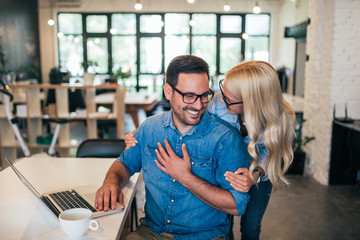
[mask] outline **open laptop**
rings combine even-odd
[[[3,153],[3,155],[6,161],[15,173],[23,183],[57,219],[60,213],[68,209],[75,208],[86,208],[90,209],[93,213],[92,217],[95,218],[115,213],[122,211],[124,207],[118,203],[116,205],[116,209],[107,211],[107,212],[102,211],[98,211],[95,207],[95,197],[98,186],[94,185],[89,185],[67,189],[40,194],[8,159]]]

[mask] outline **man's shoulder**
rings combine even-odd
[[[211,119],[210,128],[215,129],[221,131],[222,131],[225,133],[229,132],[233,132],[236,134],[238,134],[239,133],[237,129],[232,125],[226,121],[210,113],[209,114],[209,118]]]

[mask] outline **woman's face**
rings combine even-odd
[[[225,81],[222,88],[222,95],[223,97],[219,100],[222,102],[226,104],[228,113],[231,114],[237,115],[240,114],[240,115],[244,114],[243,103],[240,102],[244,101],[240,98],[235,97],[230,91],[229,92],[226,85],[226,81]],[[225,102],[224,100],[225,97]],[[237,104],[232,104],[235,103]]]

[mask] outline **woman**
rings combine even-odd
[[[250,198],[245,214],[241,218],[241,227],[242,239],[259,239],[262,218],[266,210],[272,189],[275,191],[289,184],[284,175],[292,161],[293,155],[292,146],[295,130],[295,114],[292,108],[283,98],[278,77],[274,68],[268,63],[261,61],[249,61],[240,64],[229,70],[225,75],[225,80],[220,81],[220,93],[218,92],[208,107],[208,111],[227,121],[237,128],[242,134],[244,140],[248,145],[248,151],[252,159],[249,170],[242,168],[233,173],[226,171],[225,176],[234,189],[243,192],[249,192]]]
[[[293,109],[283,98],[277,73],[271,65],[262,61],[248,61],[235,66],[225,74],[225,80],[220,81],[220,91],[215,94],[213,101],[209,103],[208,108],[209,112],[227,121],[239,130],[248,146],[248,151],[251,157],[250,169],[240,168],[234,172],[226,172],[225,176],[235,190],[242,192],[249,192],[250,198],[245,214],[241,218],[241,227],[242,239],[259,239],[262,218],[267,207],[271,192],[280,189],[289,184],[284,175],[292,161],[293,156],[292,145],[295,128],[295,115]],[[127,148],[137,144],[132,132],[125,137]]]

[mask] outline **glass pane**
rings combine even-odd
[[[192,17],[192,19],[190,23],[192,27],[192,33],[195,34],[216,34],[216,15],[214,14],[193,14]]]
[[[269,15],[265,14],[247,14],[246,17],[246,33],[250,35],[269,35],[270,19]]]
[[[154,93],[158,93],[159,96],[162,95],[164,81],[164,77],[161,75],[140,75],[139,78],[139,83],[142,88],[140,90],[141,92]]]
[[[140,18],[140,31],[143,33],[158,33],[162,31],[162,28],[164,24],[161,19],[161,16],[159,15],[141,15]]]
[[[221,38],[220,41],[220,73],[224,73],[237,64],[241,63],[241,39],[237,38]]]
[[[161,38],[155,37],[150,37],[148,38],[141,38],[140,41],[140,71],[143,73],[160,73],[161,71],[162,57],[162,44],[161,46],[162,41]]]
[[[184,35],[182,36],[166,36],[165,39],[165,69],[166,69],[171,60],[175,57],[179,55],[182,55],[189,54],[189,45],[190,47],[189,40],[189,36]]]
[[[113,14],[112,17],[112,29],[116,30],[114,34],[136,34],[136,15],[134,14]]]
[[[189,21],[190,17],[189,14],[178,14],[173,13],[169,14],[165,14],[165,34],[189,34],[190,30],[189,29]]]
[[[107,32],[108,27],[107,22],[107,16],[103,15],[91,15],[86,17],[86,31],[90,33],[103,33]]]
[[[214,36],[195,36],[193,37],[192,38],[192,54],[202,58],[209,64],[209,67],[210,75],[214,75],[216,70],[216,37]]]
[[[72,76],[82,75],[83,73],[82,65],[83,59],[83,55],[82,36],[70,35],[59,38],[59,52],[60,66],[61,68],[65,68],[69,71],[70,71]]]
[[[87,51],[88,63],[94,63],[93,65],[89,64],[88,72],[91,73],[107,73],[108,71],[108,48],[107,39],[105,38],[88,38],[87,43]]]
[[[220,25],[221,30],[219,30],[223,33],[241,33],[242,20],[241,16],[231,15],[223,15],[225,16],[221,16]]]
[[[62,13],[58,15],[58,21],[59,27],[58,31],[63,33],[66,34],[82,34],[82,18],[81,14],[72,14]]]
[[[136,37],[134,36],[116,36],[112,37],[112,48],[113,66],[112,71],[114,72],[121,68],[122,72],[126,72],[130,71],[132,75],[136,75]]]
[[[258,60],[269,61],[269,39],[266,37],[250,37],[246,40],[245,45],[245,60]]]

